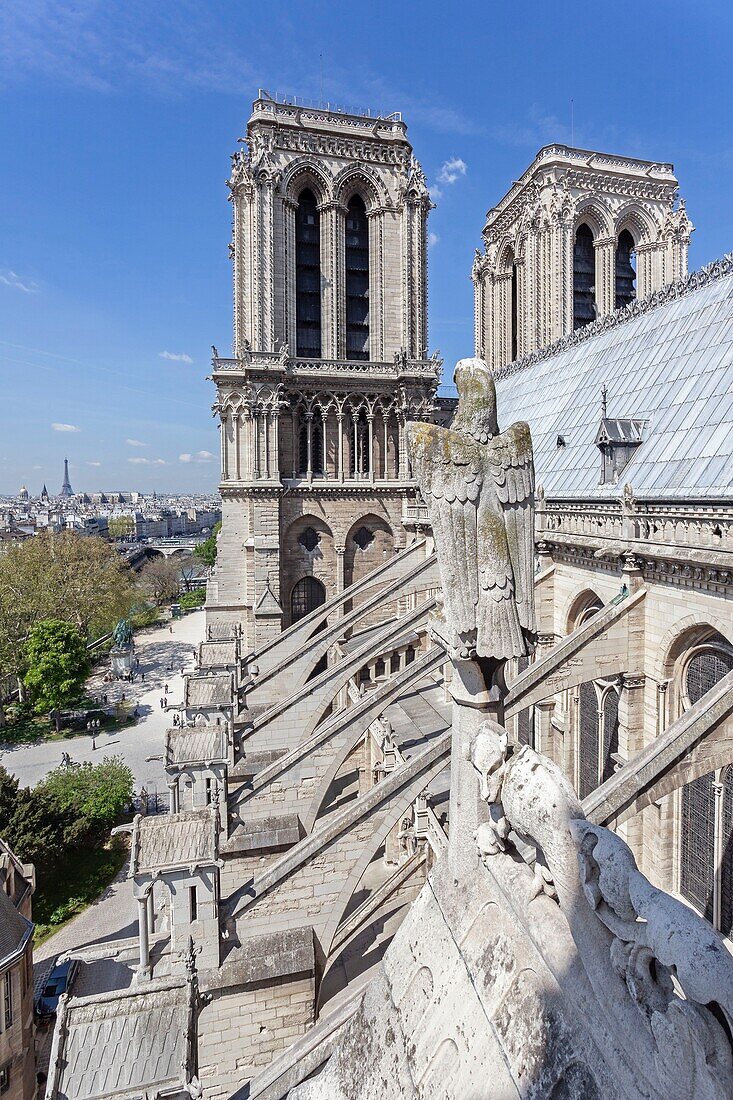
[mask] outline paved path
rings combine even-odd
[[[144,673],[144,681],[138,676],[133,683],[104,684],[103,678],[108,666],[106,662],[95,671],[88,684],[89,694],[99,697],[106,692],[110,703],[119,701],[124,691],[125,700],[137,704],[140,717],[135,725],[98,734],[96,751],[92,751],[90,738],[86,734],[30,745],[11,745],[0,742],[0,764],[17,776],[23,786],[34,785],[49,771],[59,766],[62,752],[68,752],[73,760],[99,762],[106,755],[122,755],[133,771],[137,792],[144,786],[167,803],[168,794],[161,760],[146,761],[148,756],[162,756],[164,731],[172,724],[172,714],[161,709],[160,701],[167,683],[169,706],[181,705],[183,694],[182,668],[193,669],[193,647],[204,638],[204,610],[199,610],[163,626],[136,635],[136,654],[140,662],[139,672]]]

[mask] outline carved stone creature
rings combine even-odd
[[[496,723],[484,723],[471,744],[470,760],[481,777],[481,794],[489,803],[491,821],[477,829],[477,846],[487,865],[518,837],[537,850],[534,897],[542,880],[546,892],[553,891],[568,924],[609,1045],[607,1057],[621,1057],[634,1094],[669,1100],[725,1100],[733,1095],[733,959],[719,936],[709,924],[680,901],[653,887],[636,866],[633,854],[623,840],[609,830],[587,821],[573,788],[557,766],[525,745],[515,756],[507,758],[506,735]]]
[[[535,632],[533,597],[533,507],[534,473],[530,432],[527,423],[516,423],[500,435],[497,422],[495,385],[487,364],[479,359],[464,359],[456,365],[455,380],[460,397],[452,429],[421,423],[410,423],[407,430],[412,465],[432,523],[442,582],[445,618],[455,640],[456,655],[462,658],[482,657],[504,659],[528,654]]]

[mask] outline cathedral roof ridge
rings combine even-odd
[[[626,306],[602,317],[515,361],[494,372],[495,381],[502,380],[523,371],[539,362],[546,360],[677,299],[684,297],[721,279],[733,275],[733,250],[683,278],[670,283],[643,299],[635,299]]]

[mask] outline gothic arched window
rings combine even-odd
[[[730,935],[733,930],[733,768],[729,767],[721,775],[721,798],[716,798],[716,773],[710,773],[687,784],[683,789],[681,799],[680,847],[680,893],[709,920],[716,923],[725,934]],[[684,675],[684,695],[692,706],[733,669],[733,652],[708,646],[696,652],[687,663]]]
[[[512,262],[511,275],[510,310],[510,331],[511,335],[510,348],[511,362],[517,359],[518,351],[518,273],[516,261]]]
[[[614,774],[617,762],[615,757],[618,753],[619,743],[619,727],[618,708],[619,696],[615,689],[611,688],[607,691],[603,701],[603,752],[601,782],[604,782]]]
[[[615,307],[619,309],[627,305],[636,298],[636,290],[635,285],[636,273],[632,261],[635,248],[633,237],[628,230],[623,230],[618,237],[615,260]]]
[[[516,733],[519,744],[526,744],[534,748],[533,723],[533,708],[525,708],[517,715],[516,724]],[[528,669],[530,661],[528,656],[520,656],[517,660],[517,675],[520,675]]]
[[[729,765],[724,773],[723,780],[722,811],[722,854],[720,880],[721,886],[721,914],[720,929],[723,934],[730,936],[733,932],[733,765]]]
[[[310,474],[322,475],[324,471],[324,421],[315,414],[310,422],[311,447],[310,462]],[[303,476],[309,472],[308,455],[308,438],[309,426],[307,418],[303,418],[299,431],[299,471]]]
[[[359,195],[354,195],[349,202],[346,217],[345,264],[346,325],[346,360],[369,360],[369,255],[368,224],[364,202]]]
[[[321,354],[321,282],[320,259],[320,218],[315,198],[311,190],[307,189],[300,194],[295,215],[296,314],[296,355],[317,359]]]
[[[593,235],[589,226],[583,222],[576,231],[573,254],[573,330],[581,328],[593,321],[596,315],[595,302],[595,253]]]
[[[350,424],[350,471],[352,476],[369,474],[371,467],[371,457],[369,445],[369,426],[366,413],[362,407],[357,417]]]
[[[578,793],[581,800],[590,794],[598,785],[599,763],[599,721],[598,698],[593,681],[581,684],[579,694],[579,744]]]
[[[326,592],[322,583],[312,576],[307,576],[298,581],[294,586],[291,593],[291,622],[295,623],[309,614],[326,601]]]

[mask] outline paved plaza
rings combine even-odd
[[[162,709],[160,703],[168,684],[168,708],[180,705],[183,697],[182,669],[191,670],[194,664],[193,649],[204,638],[204,611],[198,610],[163,626],[139,633],[135,641],[135,653],[140,663],[134,683],[104,683],[104,675],[109,669],[106,661],[96,669],[88,684],[89,694],[100,699],[105,693],[110,704],[124,700],[137,706],[140,717],[134,725],[107,732],[101,731],[97,738],[97,748],[93,751],[90,737],[85,734],[28,745],[0,744],[0,763],[26,786],[35,784],[61,763],[62,753],[68,752],[73,760],[98,762],[108,755],[121,755],[133,771],[137,792],[143,787],[167,802],[167,792],[161,760],[147,761],[148,756],[162,756],[164,730],[172,723],[172,714]]]

